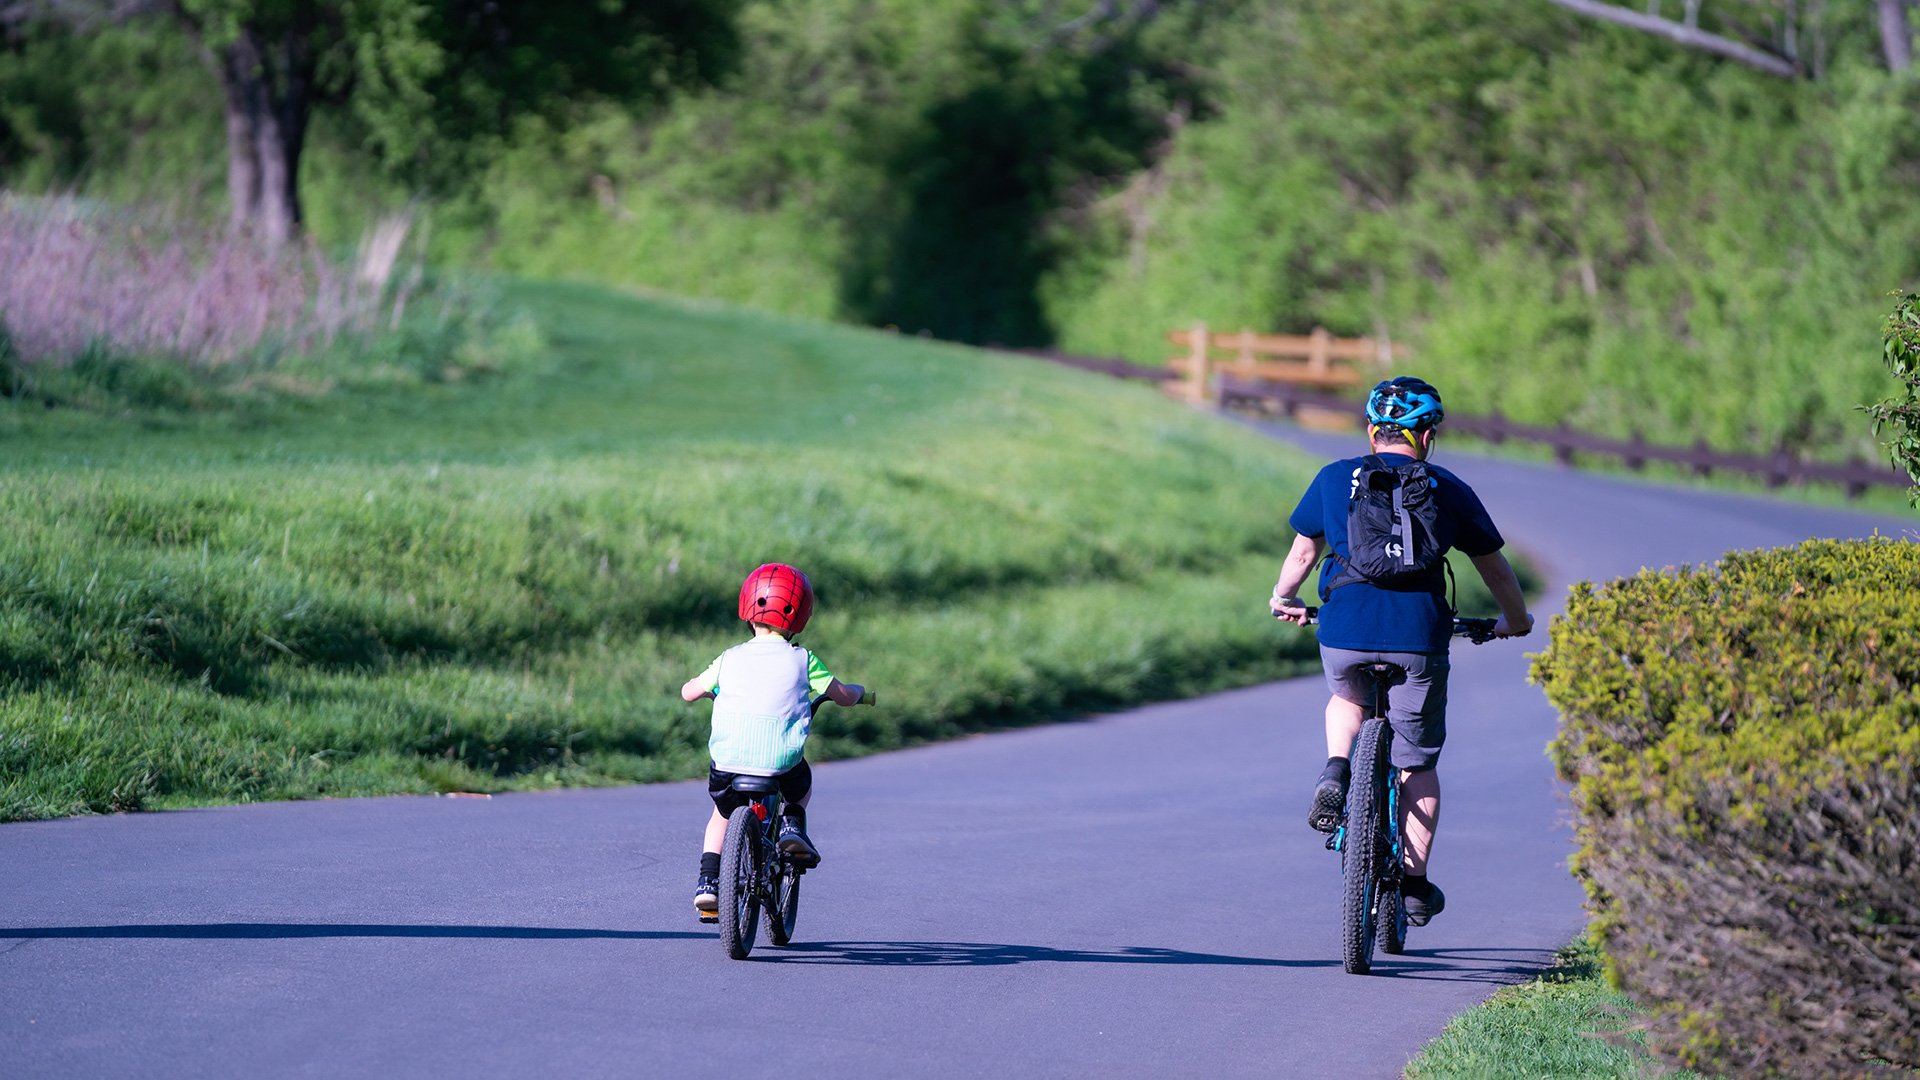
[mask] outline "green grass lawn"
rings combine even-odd
[[[1602,976],[1602,961],[1594,944],[1584,935],[1559,953],[1553,966],[1534,980],[1497,991],[1487,1002],[1458,1016],[1406,1069],[1406,1080],[1633,1080],[1658,1073],[1679,1080],[1698,1079],[1692,1072],[1658,1072],[1651,1058],[1639,1049],[1629,1032],[1635,1012],[1627,996],[1609,987]]]
[[[763,560],[792,561],[814,576],[821,608],[804,638],[840,676],[879,688],[882,708],[823,711],[811,755],[842,756],[1301,673],[1317,666],[1312,638],[1264,618],[1264,599],[1290,538],[1283,520],[1316,464],[1256,435],[1166,401],[1152,390],[1045,364],[875,332],[577,286],[519,284],[509,296],[536,316],[550,346],[537,358],[491,376],[378,390],[349,386],[324,397],[218,412],[118,413],[0,403],[0,504],[9,525],[0,547],[0,814],[9,819],[270,798],[623,782],[692,776],[703,766],[707,706],[680,703],[676,687],[743,632],[731,609],[740,576]]]

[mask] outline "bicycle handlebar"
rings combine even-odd
[[[877,692],[866,687],[856,705],[877,705]],[[810,706],[810,715],[816,715],[821,706],[831,700],[828,695],[824,693],[812,699]]]
[[[1494,638],[1493,629],[1498,620],[1489,618],[1465,618],[1457,617],[1453,620],[1451,632],[1453,636],[1465,637],[1474,644],[1482,644]],[[1318,623],[1319,608],[1314,606],[1305,607],[1307,614],[1306,625],[1314,625]],[[1274,612],[1274,618],[1280,618],[1279,612]]]

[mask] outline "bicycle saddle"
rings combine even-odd
[[[744,794],[766,794],[774,792],[778,785],[778,778],[741,775],[735,775],[729,785],[732,790]]]
[[[1400,665],[1384,662],[1374,662],[1363,665],[1364,669],[1375,678],[1386,679],[1393,679],[1404,675],[1405,671]]]

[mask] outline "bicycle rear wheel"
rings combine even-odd
[[[1346,973],[1363,975],[1369,973],[1375,940],[1375,908],[1379,898],[1377,884],[1386,838],[1383,831],[1385,795],[1384,782],[1385,720],[1371,719],[1364,722],[1352,755],[1343,854],[1344,885],[1342,903],[1343,961]]]
[[[797,921],[801,872],[790,866],[783,866],[772,875],[770,894],[774,902],[764,910],[770,943],[776,946],[784,946],[790,943]]]
[[[1377,944],[1380,951],[1390,955],[1400,955],[1404,948],[1407,925],[1403,895],[1398,887],[1383,887],[1376,904]]]
[[[722,853],[719,896],[720,939],[731,959],[742,960],[747,958],[754,944],[759,916],[758,872],[761,861],[760,842],[761,824],[750,805],[737,807],[729,819]]]

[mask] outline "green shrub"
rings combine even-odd
[[[1612,976],[1650,1008],[1650,1048],[1667,1060],[1737,1076],[1854,1077],[1920,1061],[1920,773],[1920,545],[1879,538],[1737,554],[1709,569],[1670,571],[1575,588],[1533,673],[1563,717],[1552,751],[1563,777],[1572,782],[1581,848],[1575,863],[1593,901]]]
[[[1876,435],[1891,428],[1893,437],[1886,443],[1894,459],[1920,485],[1920,294],[1910,293],[1902,297],[1883,325],[1883,354],[1886,365],[1903,387],[1898,395],[1865,408],[1874,421]],[[1909,501],[1920,507],[1920,486],[1909,489]]]

